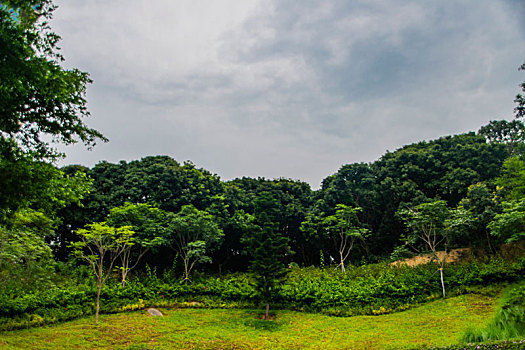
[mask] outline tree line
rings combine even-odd
[[[353,264],[378,261],[400,253],[401,240],[407,234],[407,223],[401,212],[424,203],[440,201],[449,209],[463,208],[464,215],[469,215],[468,225],[454,235],[448,247],[472,246],[490,250],[510,236],[503,233],[501,240],[493,234],[495,225],[489,226],[496,216],[502,214],[508,199],[520,200],[520,185],[513,185],[523,166],[520,156],[511,156],[508,144],[497,141],[487,142],[487,137],[479,134],[468,133],[410,145],[393,152],[388,152],[375,162],[343,165],[338,172],[324,179],[320,189],[314,192],[307,183],[289,179],[240,178],[224,182],[217,176],[188,162],[181,164],[167,156],[146,157],[140,160],[114,164],[103,161],[90,169],[78,166],[67,166],[61,170],[70,177],[80,172],[92,180],[91,191],[77,203],[72,203],[57,211],[61,222],[51,240],[57,258],[68,259],[68,243],[77,239],[76,231],[89,223],[107,221],[120,225],[129,224],[140,229],[143,239],[151,241],[162,236],[162,243],[145,254],[145,262],[161,267],[171,266],[176,255],[181,259],[183,252],[172,249],[177,245],[172,236],[176,226],[169,227],[169,216],[193,217],[190,221],[206,217],[216,225],[221,234],[206,247],[206,254],[214,263],[210,268],[216,271],[247,270],[251,258],[245,253],[246,243],[257,232],[273,232],[286,240],[289,248],[283,256],[284,262],[307,266],[335,263],[343,268],[346,261]],[[148,223],[133,219],[114,221],[116,211],[141,210],[146,204],[150,210],[162,212],[156,224],[149,223],[154,230],[150,231],[138,228]]]

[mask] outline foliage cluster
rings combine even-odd
[[[280,308],[300,310],[341,316],[360,315],[378,315],[406,309],[414,305],[432,300],[439,296],[440,285],[435,266],[431,264],[412,267],[383,264],[375,264],[349,268],[345,274],[335,269],[301,268],[292,268],[283,284],[275,301]],[[253,277],[245,272],[216,277],[204,275],[196,275],[192,284],[184,283],[179,276],[170,273],[158,274],[150,270],[145,275],[130,279],[124,289],[116,278],[101,289],[101,313],[109,313],[151,307],[181,307],[244,308],[257,306],[259,302]],[[6,330],[62,321],[95,313],[96,282],[92,281],[86,284],[66,283],[62,286],[27,294],[4,294],[0,296],[0,329]],[[478,293],[477,286],[500,282],[509,282],[518,280],[525,270],[525,260],[513,263],[500,259],[488,259],[451,266],[446,270],[450,288],[455,294]]]

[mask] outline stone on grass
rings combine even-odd
[[[158,310],[154,308],[148,308],[147,311],[151,316],[163,316],[163,314]]]

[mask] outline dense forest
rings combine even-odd
[[[343,165],[338,172],[325,178],[320,189],[314,192],[306,182],[288,179],[241,178],[227,181],[189,162],[182,164],[167,156],[153,156],[134,161],[116,163],[100,162],[92,168],[72,165],[59,169],[46,162],[19,158],[14,162],[2,158],[2,200],[4,232],[11,232],[2,246],[4,256],[16,256],[10,252],[12,232],[31,234],[31,247],[21,240],[17,251],[20,271],[32,268],[48,259],[66,261],[71,258],[71,243],[81,240],[76,231],[96,222],[105,222],[115,227],[132,226],[137,239],[131,253],[131,260],[141,259],[138,266],[156,266],[161,270],[176,264],[182,269],[182,255],[191,241],[202,241],[204,245],[190,254],[199,268],[209,271],[246,271],[250,263],[250,256],[246,252],[246,239],[264,229],[284,238],[289,249],[284,250],[281,257],[285,263],[303,266],[316,266],[343,263],[357,265],[391,259],[428,249],[421,240],[406,245],[408,229],[400,210],[442,200],[450,211],[449,216],[462,215],[463,223],[457,226],[439,249],[466,247],[493,250],[501,243],[521,238],[519,228],[510,229],[507,216],[522,213],[522,184],[525,165],[522,159],[521,141],[513,134],[511,143],[495,135],[511,123],[502,121],[490,123],[500,127],[497,132],[484,126],[479,132],[445,137],[406,146],[394,152],[388,152],[375,162]],[[215,227],[215,238],[189,234],[185,247],[177,246],[179,220],[205,220]],[[345,261],[341,261],[340,245],[347,236],[352,238],[353,247]],[[13,274],[17,271],[4,265],[4,273]],[[351,217],[344,217],[342,211],[353,209]],[[343,237],[340,233],[341,224],[348,227]],[[5,265],[16,260],[3,259]]]

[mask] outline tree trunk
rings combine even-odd
[[[345,270],[344,262],[343,258],[343,254],[340,250],[340,262],[341,270],[344,274]]]
[[[265,320],[268,320],[269,316],[269,302],[266,302],[266,309],[265,316]]]
[[[189,281],[189,272],[188,263],[185,259],[184,261],[185,273],[185,283],[188,283]]]
[[[126,279],[128,271],[128,270],[123,269],[122,271],[121,280],[121,287],[124,288],[126,284]]]
[[[98,325],[98,320],[100,305],[100,297],[102,285],[101,281],[97,281],[97,290],[96,305],[95,320],[95,324]]]
[[[486,236],[489,250],[491,253],[495,253],[495,250],[493,249],[491,244],[489,231],[486,228],[485,230]]]
[[[443,273],[443,267],[441,267],[439,268],[441,277],[442,290],[443,296],[445,298],[446,294],[445,296],[445,289]]]

